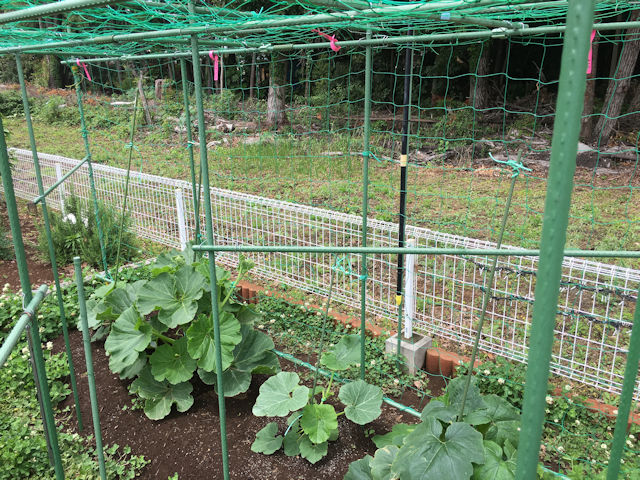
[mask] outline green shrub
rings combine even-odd
[[[51,231],[55,248],[56,259],[59,266],[71,263],[74,257],[78,256],[85,262],[97,268],[103,267],[103,255],[101,250],[99,233],[92,203],[85,202],[72,195],[65,202],[65,215],[54,213],[50,218]],[[104,241],[106,261],[108,265],[114,265],[116,261],[121,218],[120,211],[109,207],[100,201],[98,207],[98,215]],[[122,235],[120,254],[121,261],[125,262],[134,258],[137,252],[137,240],[134,234],[128,230],[132,221],[129,216],[125,214],[124,229]],[[43,225],[40,225],[39,231],[38,248],[43,255],[48,258],[49,254],[47,240]]]
[[[0,260],[5,260],[11,258],[13,255],[13,251],[12,242],[9,236],[3,221],[0,218]]]
[[[49,124],[66,125],[72,126],[79,124],[79,115],[77,107],[72,105],[66,105],[66,101],[63,97],[57,96],[52,96],[47,101],[34,105],[34,116],[39,120]]]
[[[6,116],[13,115],[19,115],[23,113],[23,106],[22,99],[21,95],[19,91],[7,91],[5,92],[0,92],[0,115]]]

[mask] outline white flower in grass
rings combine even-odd
[[[601,447],[601,449],[605,450],[607,449],[607,445],[604,443],[602,443],[600,447]]]
[[[552,397],[548,395],[549,396],[546,396],[545,400],[547,404],[552,405],[553,403],[553,397]]]
[[[22,348],[21,352],[24,354],[27,354],[29,352],[28,347],[23,347],[25,348]]]
[[[579,419],[576,419],[574,423],[575,423],[576,426],[579,426],[581,423]]]
[[[46,344],[46,349],[48,350],[52,350],[53,346],[53,345],[52,341],[48,341]]]
[[[571,389],[572,388],[571,385],[567,384],[564,387],[564,391],[567,392],[569,392]]]
[[[564,450],[563,446],[559,445],[561,446],[558,446],[557,450],[561,453],[565,452],[564,451]]]
[[[559,419],[557,418],[555,418],[554,421],[554,423],[559,423]]]
[[[631,440],[635,440],[635,439],[634,435],[629,435],[629,439]]]
[[[618,410],[616,409],[612,411],[613,415],[618,415]]]
[[[505,379],[503,378],[498,378],[497,382],[502,385],[503,384],[505,383]]]
[[[548,414],[550,414],[550,409],[546,409],[545,412]]]
[[[370,363],[373,367],[376,363],[375,359],[374,358],[373,361],[372,359]]]
[[[633,442],[631,440],[627,440],[626,443],[629,447],[633,447]]]
[[[399,380],[396,378],[393,380],[394,384],[398,385],[399,384]]]
[[[491,374],[490,370],[486,369],[483,372],[483,373],[485,376],[489,376]]]
[[[74,214],[73,213],[69,213],[62,218],[63,222],[65,222],[70,223],[75,225],[77,221],[77,220]]]
[[[82,217],[82,222],[86,229],[87,227],[88,229],[88,218],[84,217],[83,219]]]

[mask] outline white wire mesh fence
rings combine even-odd
[[[552,365],[554,373],[615,393],[621,389],[640,277],[640,271],[583,259],[569,258],[564,261],[562,284],[558,307]],[[245,245],[360,246],[362,220],[356,216],[212,187],[211,196],[215,242],[219,244]],[[474,329],[482,304],[482,297],[487,288],[489,257],[417,256],[415,266],[416,315],[414,329],[466,345],[473,345]],[[480,346],[482,350],[522,362],[526,362],[538,259],[534,257],[509,256],[499,258]],[[189,182],[135,172],[131,172],[128,205],[133,227],[140,237],[173,247],[179,247],[195,235],[194,193]],[[256,266],[253,273],[267,279],[326,296],[336,257],[328,254],[251,253]],[[367,306],[369,315],[397,319],[395,300],[396,255],[368,255]],[[359,309],[361,255],[346,255],[341,260],[341,271],[335,274],[333,300]],[[425,228],[407,226],[407,235],[418,247],[495,248],[494,243],[433,231]],[[124,194],[126,170],[93,164],[94,178],[99,197],[115,209],[120,208]],[[31,200],[38,195],[31,151],[13,149],[15,190],[18,196]],[[49,196],[48,205],[61,209],[63,195],[72,194],[87,200],[91,194],[86,163]],[[77,164],[79,160],[39,153],[45,189]],[[368,223],[368,245],[378,247],[397,246],[397,225],[370,219]],[[223,264],[234,266],[237,262],[237,254],[223,253],[216,258]],[[640,399],[640,379],[636,386],[635,397]],[[200,224],[204,226],[204,216],[201,212]]]

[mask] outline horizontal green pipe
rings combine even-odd
[[[477,256],[528,256],[535,257],[540,255],[540,249],[474,249],[452,248],[420,247],[361,247],[317,246],[275,245],[263,246],[221,245],[195,245],[192,250],[197,251],[230,252],[314,253],[319,254],[382,254],[455,255],[460,256],[464,255]],[[601,251],[572,249],[564,251],[564,257],[615,258],[640,258],[640,251]]]
[[[454,10],[458,8],[470,7],[468,0],[461,0],[453,2],[431,2],[417,6],[412,4],[362,10],[352,10],[327,14],[305,15],[291,16],[279,19],[255,20],[246,21],[239,25],[230,26],[226,25],[217,26],[214,22],[209,25],[124,34],[106,35],[78,40],[72,40],[57,42],[49,42],[32,45],[11,47],[0,49],[0,54],[31,52],[42,49],[61,48],[99,44],[135,42],[143,39],[227,32],[234,33],[244,30],[254,28],[263,29],[281,27],[293,27],[303,25],[326,25],[327,23],[360,21],[363,17],[371,17],[379,19],[389,16],[411,13],[424,13],[445,8]],[[492,0],[480,0],[472,4],[474,8],[494,5],[499,2]],[[346,46],[346,41],[340,43]],[[360,40],[355,42],[362,44]]]
[[[169,12],[175,10],[183,11],[183,12],[188,13],[188,7],[185,5],[177,3],[178,2],[167,3],[143,0],[139,0],[135,2],[127,2],[125,6],[132,8],[140,9],[146,6],[153,8],[170,8]],[[253,12],[242,11],[234,10],[222,7],[217,7],[212,6],[208,7],[193,7],[196,14],[211,15],[214,13],[220,13],[224,15],[234,15],[240,17],[249,16],[253,16]]]
[[[83,165],[88,159],[86,156],[80,163],[75,166],[68,172],[45,191],[39,196],[34,198],[33,203],[37,204],[42,201],[43,198],[45,198],[62,183]]]
[[[113,4],[122,3],[127,0],[64,0],[60,1],[21,9],[0,14],[0,24],[4,24],[12,22],[32,19],[89,8],[100,7]]]
[[[392,37],[339,41],[340,47],[352,47],[383,46],[397,44],[455,41],[457,42],[466,40],[485,39],[500,36],[513,37],[560,33],[565,31],[565,26],[553,26],[549,27],[535,27],[523,29],[515,29],[496,32],[488,30],[452,33],[436,34],[408,35]],[[222,48],[216,52],[222,54],[237,54],[242,53],[326,49],[330,48],[330,42],[269,45],[255,47]],[[137,55],[126,55],[107,57],[100,57],[84,58],[83,61],[90,63],[96,63],[114,61],[146,60],[170,58],[191,58],[191,52],[183,51]],[[603,31],[640,27],[640,22],[614,22],[594,25],[594,30]],[[209,55],[209,50],[198,51],[200,56],[205,56]],[[76,64],[76,59],[60,62],[64,64]],[[0,49],[0,54],[7,53]]]
[[[309,363],[303,361],[290,354],[285,353],[274,349],[274,353],[280,357],[285,359],[299,366],[301,366],[318,373],[326,377],[331,377],[332,374],[335,379],[341,382],[349,381],[338,377],[335,373],[315,366]],[[402,411],[410,414],[416,417],[420,418],[421,414],[413,408],[393,400],[387,397],[383,397],[383,401],[388,404]]]
[[[18,342],[24,330],[28,325],[45,297],[48,289],[47,285],[42,285],[36,291],[32,299],[26,307],[23,313],[8,335],[0,348],[0,367],[2,367],[10,355],[12,350]]]

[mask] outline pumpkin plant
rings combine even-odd
[[[316,399],[315,385],[311,388],[301,384],[299,376],[292,372],[281,372],[270,378],[262,385],[252,412],[257,416],[283,417],[288,416],[287,427],[283,435],[278,435],[278,423],[271,422],[258,432],[251,447],[252,451],[269,455],[283,447],[286,456],[300,456],[315,464],[328,453],[328,444],[338,438],[338,417],[342,415],[357,424],[364,425],[378,418],[380,414],[383,394],[380,388],[359,380],[344,384],[339,390],[338,397],[345,407],[342,412],[337,412],[334,406],[325,402],[331,395],[331,390],[335,372],[345,370],[360,361],[359,335],[346,335],[334,347],[322,355],[320,363],[332,372],[328,385],[318,393],[320,400]]]
[[[174,251],[161,255],[151,267],[151,279],[116,286],[112,284],[99,288],[88,302],[90,323],[98,335],[107,335],[105,349],[109,358],[109,368],[123,379],[135,378],[129,390],[144,399],[144,411],[149,418],[156,420],[163,418],[169,414],[173,405],[181,412],[188,410],[193,403],[191,379],[197,374],[203,382],[210,385],[215,383],[216,355],[210,297],[215,294],[218,303],[224,396],[234,396],[247,391],[254,373],[273,374],[279,371],[279,362],[273,350],[275,345],[269,336],[253,328],[253,323],[262,316],[250,307],[237,301],[234,296],[236,284],[254,265],[241,256],[236,281],[232,282],[228,271],[216,266],[217,282],[212,290],[210,286],[207,259],[196,257],[189,246],[182,252]]]
[[[465,377],[452,379],[443,396],[430,402],[421,413],[421,423],[414,425],[396,424],[390,433],[372,438],[378,448],[373,457],[367,456],[351,464],[344,480],[410,480],[428,478],[460,480],[472,478],[476,480],[515,480],[516,459],[520,416],[518,410],[502,398],[495,395],[482,396],[474,378],[470,385],[462,418],[458,418],[463,396]]]

